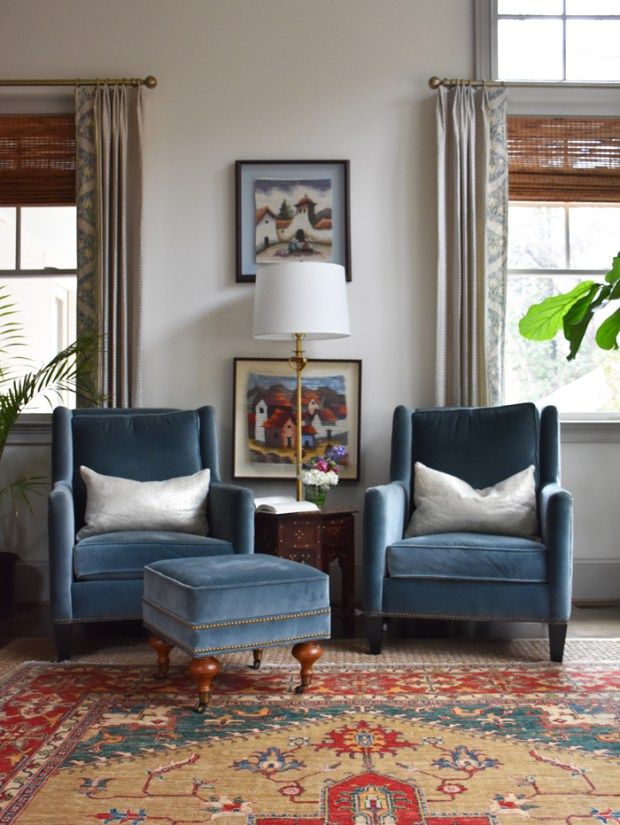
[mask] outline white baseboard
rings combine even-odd
[[[573,601],[584,601],[589,603],[614,601],[620,599],[620,559],[616,560],[604,559],[600,560],[575,560],[574,565],[573,588]]]
[[[15,573],[16,577],[15,586],[15,600],[19,603],[49,603],[49,567],[47,558],[38,560],[19,560],[16,564]]]

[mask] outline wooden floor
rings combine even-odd
[[[516,624],[421,620],[391,621],[386,632],[391,638],[456,638],[490,640],[498,639],[539,638],[546,636],[546,627],[539,624]],[[589,607],[574,607],[568,634],[569,638],[620,638],[620,604],[612,606]],[[17,638],[48,637],[52,636],[52,624],[48,605],[18,605],[12,618],[0,618],[0,648]],[[108,639],[111,643],[119,639],[135,638],[137,642],[142,642],[146,632],[138,622],[109,622],[76,626],[75,634],[96,635],[103,643]],[[347,638],[335,608],[332,626],[332,636],[336,639]],[[365,634],[363,619],[358,616],[355,638],[363,638]]]

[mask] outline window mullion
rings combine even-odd
[[[566,0],[563,0],[563,9],[562,20],[563,24],[562,29],[563,35],[562,52],[563,74],[563,79],[566,80],[567,78],[567,39],[566,35],[567,25]]]
[[[569,205],[565,203],[564,207],[565,217],[565,261],[567,269],[571,269],[572,261],[570,248],[570,230],[569,209]]]
[[[15,253],[15,268],[17,274],[20,271],[21,267],[21,206],[16,206],[16,236],[15,240],[16,244]]]

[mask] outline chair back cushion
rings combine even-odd
[[[412,454],[412,473],[416,462],[460,478],[476,489],[488,488],[531,465],[535,468],[536,489],[539,484],[539,415],[535,404],[524,403],[497,407],[465,408],[446,408],[417,410],[413,413]],[[413,492],[414,479],[412,474],[411,487]]]
[[[76,514],[76,530],[83,526],[86,500],[86,487],[78,469],[83,465],[101,474],[142,481],[156,481],[191,475],[203,468],[200,445],[200,419],[197,411],[179,411],[148,413],[133,411],[125,413],[121,410],[107,414],[75,411],[72,417],[73,457],[73,484]]]

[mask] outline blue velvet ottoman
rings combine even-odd
[[[208,702],[212,681],[221,668],[214,654],[254,650],[254,669],[260,666],[263,648],[294,643],[292,654],[301,663],[301,683],[295,690],[301,694],[310,684],[313,664],[323,652],[317,640],[330,637],[329,579],[326,574],[312,567],[289,560],[262,554],[168,559],[147,564],[144,569],[143,617],[145,626],[153,632],[148,642],[157,654],[160,678],[167,674],[170,650],[176,645],[190,655],[189,673],[197,680],[199,695],[198,712],[203,712]]]

